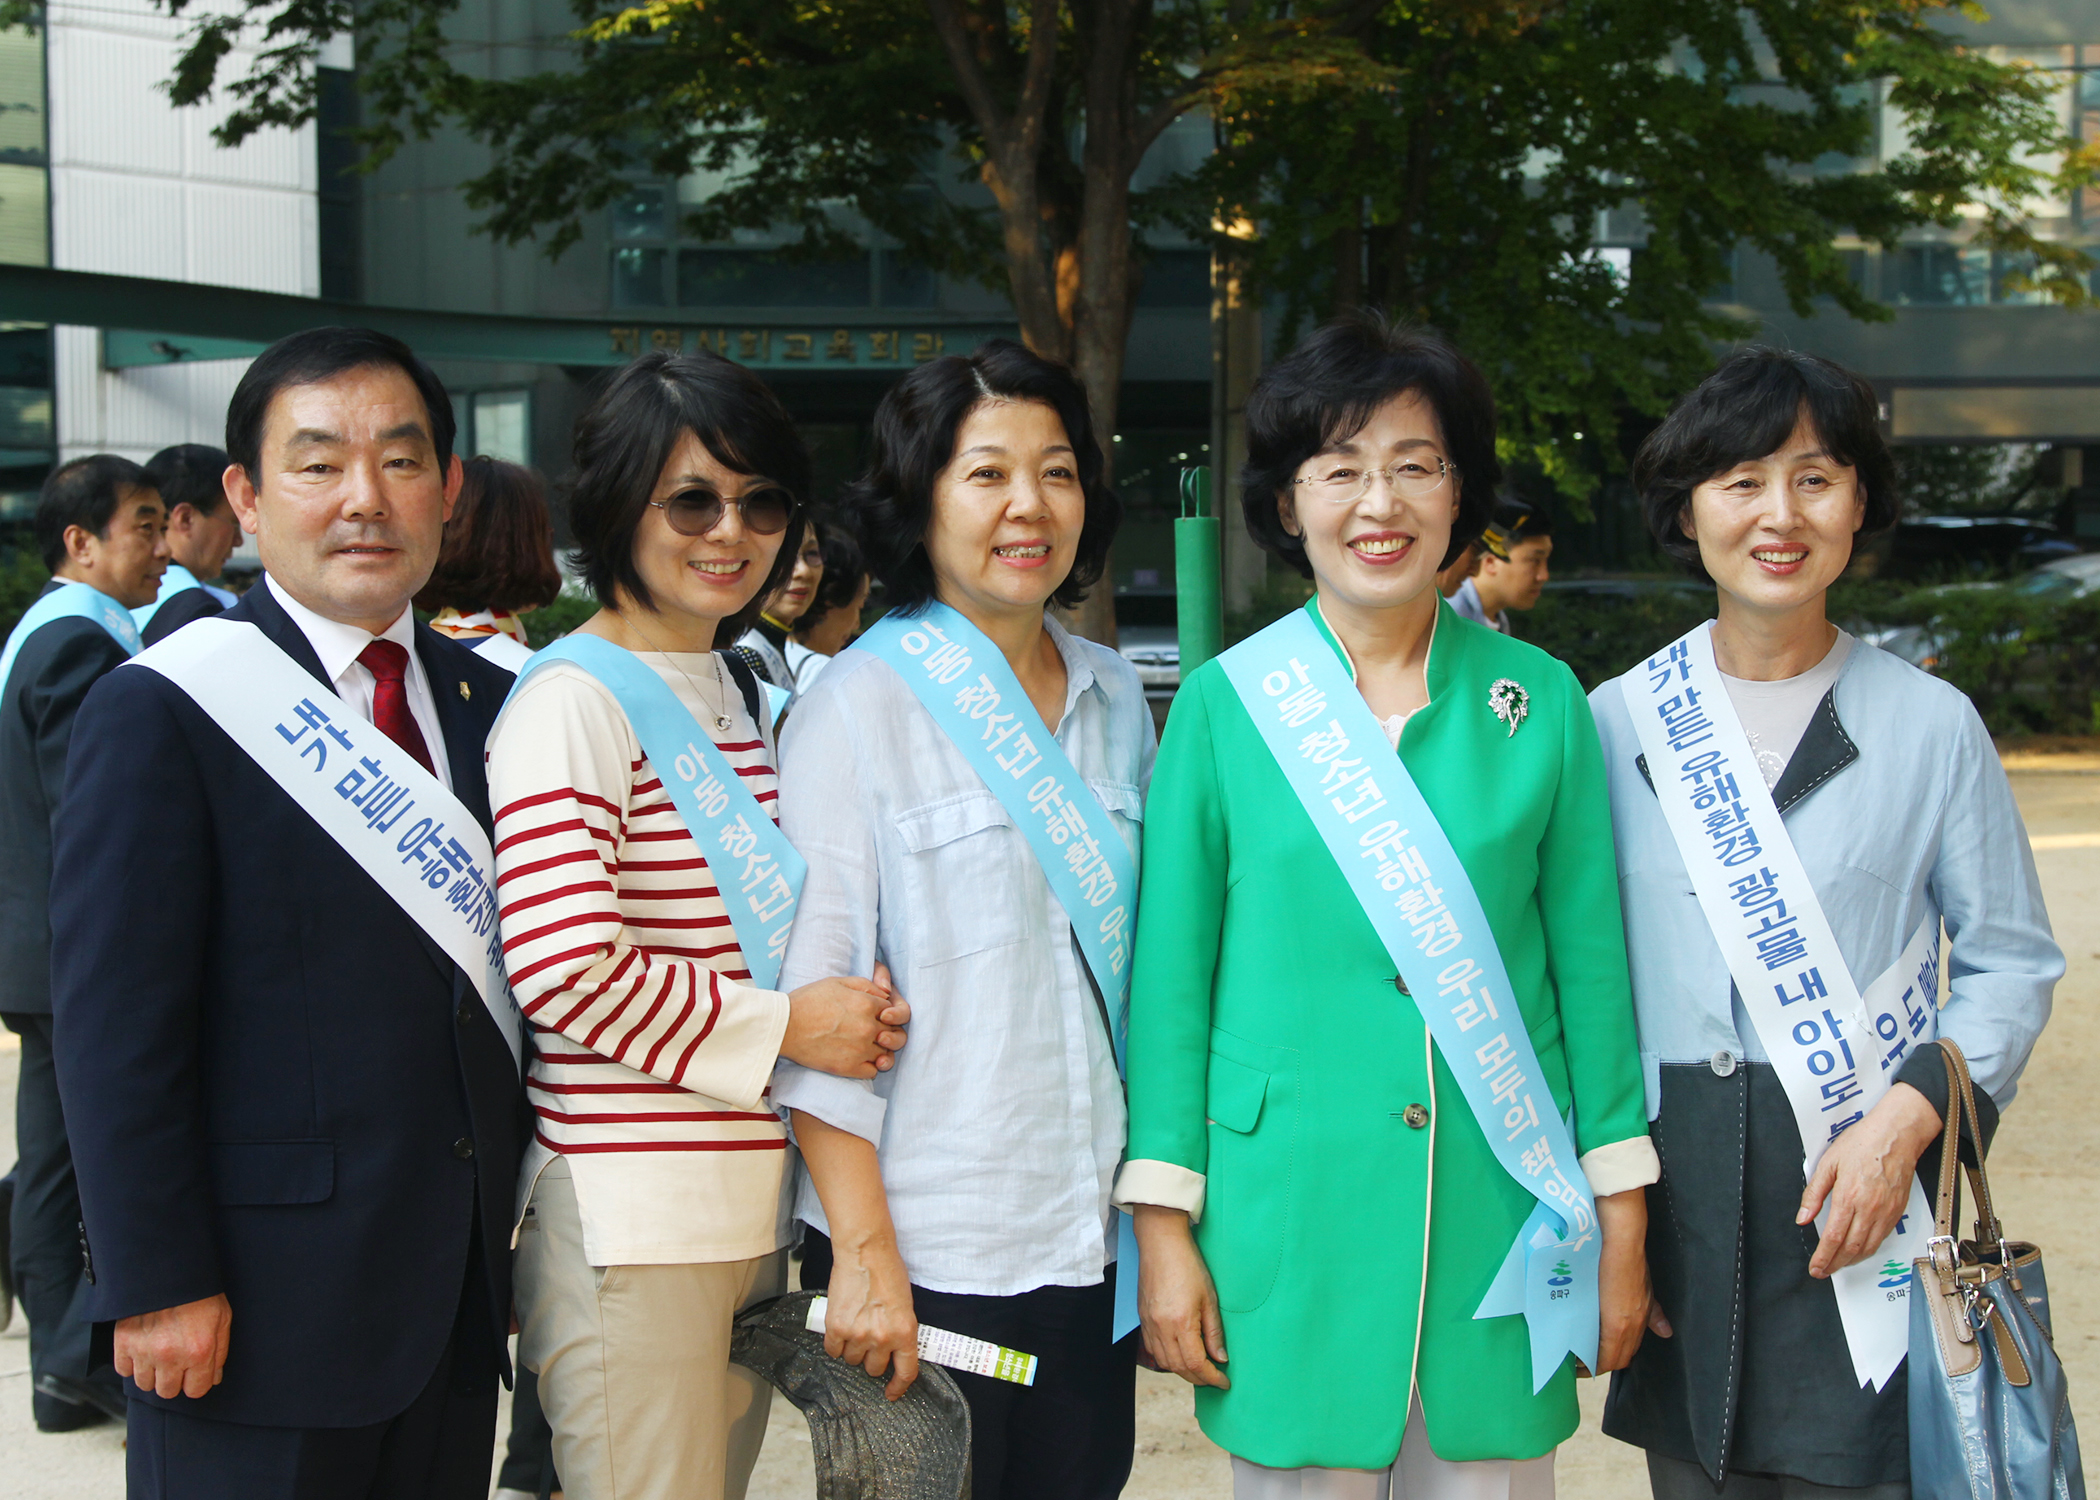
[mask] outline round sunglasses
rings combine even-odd
[[[739,496],[725,497],[711,489],[697,486],[680,491],[663,501],[651,500],[646,503],[662,510],[670,527],[682,536],[697,537],[707,535],[719,524],[728,505],[736,506],[745,529],[760,535],[775,535],[785,530],[794,511],[794,498],[784,489],[770,485],[759,485]]]

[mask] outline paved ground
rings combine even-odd
[[[2056,1009],[1992,1152],[1992,1179],[2010,1235],[2039,1242],[2047,1251],[2059,1346],[2090,1437],[2100,1427],[2100,1232],[2100,1208],[2090,1196],[2100,1177],[2100,1113],[2092,1109],[2100,1031],[2100,758],[2050,759],[2079,770],[2036,769],[2032,757],[2016,763],[2013,780],[2034,841],[2050,911],[2070,965]],[[9,1500],[114,1500],[122,1494],[122,1435],[110,1426],[62,1436],[38,1435],[29,1422],[25,1344],[20,1316],[0,1341],[0,1474]],[[1228,1461],[1193,1426],[1187,1389],[1171,1378],[1140,1373],[1138,1458],[1128,1491],[1133,1500],[1195,1500],[1229,1493]],[[1584,1391],[1584,1429],[1561,1450],[1557,1474],[1561,1500],[1640,1500],[1648,1494],[1639,1455],[1595,1430],[1601,1389]],[[807,1429],[790,1406],[776,1400],[771,1433],[752,1487],[752,1500],[807,1500],[815,1488]],[[0,1162],[12,1158],[13,1037],[0,1032]]]

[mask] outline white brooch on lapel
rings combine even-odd
[[[1488,705],[1496,717],[1507,724],[1509,735],[1513,736],[1519,726],[1528,715],[1529,695],[1523,686],[1511,679],[1503,678],[1495,681],[1488,691]]]

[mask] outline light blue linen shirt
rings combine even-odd
[[[876,1144],[901,1256],[914,1283],[945,1292],[1006,1296],[1044,1285],[1097,1285],[1114,1254],[1109,1194],[1125,1143],[1126,1113],[1111,1042],[1065,915],[1020,829],[893,669],[869,653],[849,649],[833,659],[787,717],[781,752],[781,827],[810,865],[779,983],[786,990],[832,975],[867,975],[882,961],[913,1012],[908,1041],[894,1069],[867,1083],[809,1071],[783,1059],[774,1073],[773,1103],[805,1111]],[[1068,673],[1065,709],[1054,736],[1136,856],[1157,737],[1139,678],[1121,655],[1046,623]],[[796,1216],[826,1230],[821,1204],[806,1176],[797,1190]]]
[[[2002,1108],[2011,1101],[2066,965],[2050,930],[2028,837],[1994,746],[1967,696],[1884,651],[1856,642],[1832,691],[1838,720],[1859,754],[1793,805],[1783,819],[1857,986],[1864,988],[1898,959],[1911,934],[1928,918],[1944,921],[1950,993],[1938,1029],[1962,1048],[1976,1082]],[[1759,1063],[1768,1058],[1739,1003],[1655,794],[1636,762],[1642,750],[1616,679],[1590,694],[1607,766],[1630,963],[1651,1120],[1659,1109],[1658,1065],[1707,1060],[1721,1053]]]

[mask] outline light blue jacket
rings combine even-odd
[[[2010,1102],[2066,965],[2049,927],[2027,834],[1993,743],[1964,694],[1879,649],[1858,641],[1795,757],[1822,757],[1805,781],[1792,763],[1776,789],[1788,829],[1856,983],[1862,989],[1898,959],[1911,933],[1928,917],[1942,918],[1949,943],[1943,962],[1952,988],[1938,1030],[1961,1046],[1977,1082],[2001,1108]],[[1631,973],[1651,1120],[1659,1110],[1659,1064],[1729,1057],[1761,1063],[1767,1056],[1734,996],[1733,985],[1639,758],[1641,749],[1617,679],[1590,694],[1606,757]]]

